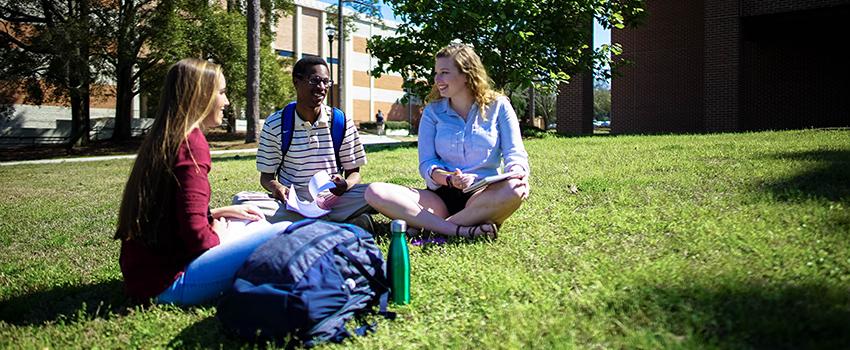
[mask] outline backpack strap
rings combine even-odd
[[[340,150],[345,135],[346,127],[345,115],[342,111],[334,107],[332,110],[332,120],[330,128],[334,151],[337,169],[338,173],[342,173],[343,166],[340,161]]]
[[[343,168],[340,159],[340,150],[345,135],[346,127],[345,114],[340,110],[334,107],[332,111],[330,127],[330,133],[333,145],[334,152],[337,170],[338,173],[342,173]],[[281,160],[278,169],[278,174],[289,148],[291,144],[294,132],[296,102],[291,102],[282,110],[281,125]]]
[[[295,118],[295,110],[296,102],[291,102],[283,109],[281,121],[281,153],[282,151],[281,164],[282,164],[286,154],[291,144],[293,138]]]
[[[277,180],[286,155],[293,139],[294,129],[295,110],[296,102],[290,102],[283,110],[276,112],[281,114],[281,155],[280,162],[274,175],[275,180]]]

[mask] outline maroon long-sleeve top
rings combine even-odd
[[[156,249],[151,248],[136,240],[122,240],[120,263],[125,285],[125,293],[132,298],[143,300],[159,295],[181,275],[188,264],[199,255],[220,243],[218,236],[212,229],[209,213],[209,207],[211,191],[208,176],[211,166],[209,146],[201,130],[196,128],[191,131],[186,140],[179,148],[174,170],[177,182],[171,204],[164,207],[166,211],[158,229],[164,244],[158,244]]]

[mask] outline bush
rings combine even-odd
[[[397,129],[408,130],[410,125],[407,121],[386,121],[384,124],[387,130],[393,129]],[[358,125],[360,130],[377,130],[377,122],[362,122]]]
[[[385,128],[388,129],[400,129],[407,130],[411,127],[410,126],[409,122],[405,121],[386,121],[385,124]]]

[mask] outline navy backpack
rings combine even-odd
[[[385,274],[385,263],[380,250],[370,233],[354,225],[308,219],[295,222],[279,235],[257,248],[237,273],[233,287],[220,300],[216,315],[225,328],[248,340],[257,341],[282,341],[294,339],[308,347],[327,341],[340,342],[352,334],[344,327],[349,319],[372,313],[377,305],[382,316],[393,318],[394,314],[386,312],[388,289]],[[354,334],[363,335],[375,326],[366,324],[356,329]]]

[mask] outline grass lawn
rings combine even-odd
[[[401,315],[397,321],[382,321],[376,334],[345,343],[355,349],[438,348],[850,348],[850,130],[808,130],[714,135],[558,137],[549,135],[526,141],[532,164],[532,196],[502,228],[498,241],[411,248],[413,303],[393,309]],[[213,306],[182,308],[168,306],[128,307],[121,294],[121,275],[117,264],[119,242],[112,240],[120,194],[131,166],[131,160],[0,167],[0,344],[0,348],[92,348],[233,347],[241,344],[223,335]],[[415,148],[372,149],[364,173],[365,182],[384,181],[420,187]],[[253,157],[214,158],[211,176],[214,206],[227,204],[233,192],[259,188]]]

